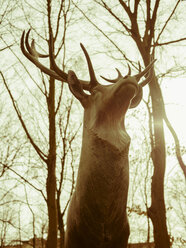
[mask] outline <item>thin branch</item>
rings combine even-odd
[[[55,114],[57,114],[61,103],[63,94],[63,90],[64,82],[62,82],[60,90],[59,98],[57,102],[57,106],[55,112]]]
[[[74,100],[71,100],[71,104],[70,105],[67,109],[67,113],[66,122],[64,129],[64,130],[63,132],[60,126],[60,130],[60,134],[62,138],[63,150],[63,155],[61,159],[61,163],[62,167],[60,175],[59,189],[58,187],[59,194],[60,192],[61,194],[61,190],[64,177],[63,174],[64,176],[64,170],[65,162],[67,153],[66,149],[67,151],[67,144],[66,144],[68,139],[67,135],[67,131],[69,126],[71,110],[72,110],[72,101]],[[59,125],[61,126],[63,125]]]
[[[127,58],[127,57],[123,52],[116,44],[116,43],[112,41],[112,39],[103,32],[104,31],[100,29],[96,24],[91,21],[91,19],[89,19],[85,13],[74,3],[74,4],[76,7],[83,15],[100,33],[102,33],[103,36],[108,40],[109,40],[110,43],[121,53],[124,58],[125,59],[131,63],[132,64],[133,64],[131,60]]]
[[[61,17],[60,19],[61,16],[61,13],[63,9],[63,3],[65,2],[61,1],[60,8],[58,12],[58,14],[56,24],[56,32],[54,36],[54,41],[56,41],[57,37],[57,36],[59,33],[59,28],[60,24],[59,26],[60,22]]]
[[[6,167],[20,178],[30,186],[39,192],[40,192],[43,197],[46,202],[47,200],[42,190],[38,188],[35,186],[22,176],[13,169],[7,165],[5,165]]]
[[[132,14],[132,13],[129,6],[127,6],[125,2],[123,0],[119,0],[119,1],[121,5],[124,9],[128,15],[131,20]]]
[[[75,174],[73,164],[72,160],[73,162],[73,149],[71,148],[72,161],[71,162],[72,176],[71,190],[70,193],[68,201],[67,201],[63,211],[62,214],[63,217],[69,204],[73,194],[75,185]]]
[[[26,187],[26,185],[24,185],[26,199],[27,205],[32,215],[32,225],[33,237],[32,241],[33,239],[33,248],[36,248],[36,243],[35,245],[36,241],[35,228],[35,215],[33,210],[30,205],[27,192]]]
[[[12,47],[14,44],[12,44],[5,47],[0,49],[0,53],[1,52]]]
[[[44,154],[36,144],[32,138],[23,120],[20,112],[17,105],[15,100],[8,86],[4,77],[3,73],[0,70],[0,73],[3,79],[4,84],[8,92],[12,102],[14,108],[18,117],[19,121],[20,121],[23,128],[27,136],[27,137],[37,153],[42,160],[46,163],[47,161],[47,155]]]
[[[140,0],[135,0],[134,10],[134,14],[137,18],[138,6],[140,2]],[[148,1],[149,1],[150,0],[148,0]]]
[[[27,69],[24,63],[23,61],[22,63],[22,61],[17,55],[11,47],[9,47],[10,50],[19,62],[23,67],[32,80],[36,85],[42,93],[43,93],[43,92],[39,85],[36,81],[32,76],[32,73],[31,75],[28,69]],[[36,98],[34,94],[28,89],[30,93],[31,93],[34,98]],[[8,46],[7,42],[2,38],[3,42]],[[18,75],[21,77],[19,73]]]
[[[137,0],[136,0],[134,8],[135,8],[134,11],[135,11],[133,14],[129,6],[127,6],[125,2],[123,0],[119,0],[119,1],[123,8],[126,12],[127,13],[129,18],[131,22],[131,26],[130,33],[131,31],[131,36],[136,43],[136,44],[138,48],[142,55],[144,52],[144,48],[145,50],[143,42],[141,40],[141,36],[139,30],[139,28],[137,20],[137,12],[138,4],[139,4]]]
[[[163,117],[166,124],[174,139],[175,144],[176,156],[180,166],[184,174],[186,180],[186,165],[184,163],[181,155],[180,146],[179,140],[175,131],[167,117],[165,110],[164,113]]]
[[[149,117],[148,126],[149,124],[149,133],[151,145],[151,150],[155,149],[154,148],[154,141],[153,126],[152,111],[149,104],[150,100],[150,95],[149,93],[148,99],[147,103],[144,99],[143,101],[145,104],[146,105]]]
[[[158,36],[156,40],[155,44],[159,42],[157,41],[161,38],[160,37],[165,29],[168,23],[175,12],[177,7],[181,0],[178,0],[173,10],[168,18],[165,23]]]
[[[14,155],[12,150],[10,151],[9,151],[11,146],[9,143],[7,150],[6,156],[4,160],[4,161],[8,161],[8,160],[10,156],[11,153],[11,157],[13,153],[13,156],[11,160],[11,166],[12,166],[17,156],[17,155],[22,148],[21,146],[17,147],[15,152]],[[2,177],[6,171],[6,168],[5,163],[4,163],[0,161],[0,163],[3,167],[2,171],[0,175],[0,177]],[[24,147],[24,142],[23,145]]]
[[[20,227],[18,227],[11,222],[11,220],[8,220],[0,219],[0,222],[6,223],[10,225],[16,229],[21,230],[22,231]],[[24,232],[24,233],[28,234],[25,232]]]
[[[154,30],[151,30],[151,14],[150,16],[151,12],[150,3],[152,1],[148,0],[146,2],[146,17],[147,15],[146,19],[147,17],[146,22],[146,26],[144,36],[144,40],[147,36],[148,37],[149,30],[151,31],[149,32],[154,32]]]
[[[186,40],[186,37],[185,37],[183,38],[182,38],[175,40],[165,42],[159,43],[155,42],[154,46],[153,44],[154,47],[159,46],[168,45],[174,43],[180,42]]]
[[[122,26],[126,29],[129,34],[131,33],[131,29],[123,22],[121,20],[112,10],[113,9],[109,8],[107,4],[103,1],[102,2],[103,5],[100,5],[104,8],[107,9],[108,12],[120,23],[121,23]]]
[[[151,27],[153,31],[154,29],[155,23],[157,19],[157,13],[160,2],[160,0],[156,0],[153,12],[151,22]]]

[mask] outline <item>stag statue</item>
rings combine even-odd
[[[57,66],[54,57],[52,45],[52,35],[50,35],[49,50],[49,54],[53,69],[48,68],[39,62],[40,53],[35,50],[34,40],[29,45],[29,30],[26,35],[24,31],[21,40],[21,48],[24,55],[45,73],[54,78],[68,83],[70,91],[80,102],[84,109],[83,133],[81,154],[76,185],[68,210],[66,234],[65,235],[65,248],[127,248],[129,233],[129,227],[126,210],[129,180],[129,168],[128,155],[130,142],[130,138],[126,131],[124,121],[127,109],[136,107],[140,102],[142,98],[142,87],[152,80],[149,72],[154,62],[153,60],[144,70],[131,77],[131,68],[124,78],[118,70],[118,77],[112,80],[103,78],[112,83],[108,85],[102,85],[97,81],[89,55],[81,43],[81,47],[85,55],[89,69],[90,81],[86,81],[78,79],[75,73],[70,70],[67,74]],[[144,82],[138,83],[143,76],[148,74]],[[89,91],[88,95],[85,91]]]

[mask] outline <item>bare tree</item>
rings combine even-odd
[[[69,201],[65,202],[64,200],[64,209],[61,205],[61,194],[66,176],[64,172],[66,170],[65,167],[69,161],[66,159],[72,151],[72,144],[74,139],[78,132],[79,127],[71,132],[69,129],[69,123],[70,113],[72,109],[72,100],[67,107],[67,115],[66,116],[67,120],[64,128],[60,127],[60,131],[57,124],[61,117],[59,113],[64,88],[62,84],[55,87],[55,81],[51,76],[48,82],[44,76],[45,75],[41,75],[42,80],[40,85],[35,80],[35,83],[38,88],[40,93],[45,101],[45,109],[47,113],[46,117],[48,118],[47,122],[48,128],[48,138],[45,137],[45,123],[44,126],[44,130],[39,126],[40,118],[38,118],[38,125],[34,123],[34,129],[36,125],[35,133],[32,132],[32,128],[28,124],[28,120],[26,119],[20,106],[15,99],[9,87],[5,77],[1,72],[2,79],[9,95],[18,118],[32,147],[34,148],[35,152],[39,158],[38,160],[41,165],[45,165],[47,169],[46,192],[46,196],[44,190],[40,189],[23,177],[14,171],[19,178],[40,192],[46,202],[48,209],[48,232],[47,247],[57,247],[58,229],[60,230],[61,247],[63,246],[64,238],[64,224],[63,220]],[[58,46],[55,52],[57,57],[60,53],[61,50],[65,50],[66,31],[69,24],[68,16],[70,9],[70,1],[62,1],[56,4],[58,7],[52,5],[52,1],[49,0],[44,2],[46,3],[47,23],[48,27],[46,33],[54,33],[53,48],[56,43]],[[56,167],[59,160],[61,160],[60,173],[60,177],[56,178]],[[60,31],[61,29],[60,24],[63,28],[63,35],[61,43],[58,42],[58,35],[61,39]],[[74,170],[72,167],[72,160],[69,164],[72,169],[72,185],[74,182]],[[38,33],[41,39],[47,41],[47,38],[41,36],[41,33]],[[56,138],[56,132],[61,133],[60,138]],[[10,50],[15,54],[21,63],[21,61],[10,46]],[[63,64],[63,68],[65,61],[65,53],[64,53]],[[64,151],[59,153],[59,147]],[[52,9],[53,6],[55,8],[55,13]],[[52,20],[53,12],[55,17]],[[29,20],[27,15],[24,17]],[[68,195],[71,197],[72,192]],[[22,62],[22,66],[26,67]],[[57,7],[58,8],[58,12],[56,12]],[[73,185],[71,190],[73,192]],[[42,57],[48,57],[46,55]],[[40,106],[42,108],[42,102]],[[32,27],[34,28],[34,23]],[[62,124],[61,120],[60,124]]]

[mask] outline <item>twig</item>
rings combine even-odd
[[[186,165],[184,163],[181,155],[180,146],[179,140],[175,131],[167,117],[165,110],[164,113],[163,118],[166,124],[172,135],[174,139],[175,145],[176,156],[180,166],[184,174],[186,180]]]
[[[153,47],[167,45],[174,43],[180,42],[186,40],[186,37],[185,37],[183,38],[182,38],[175,40],[165,42],[159,43],[157,42],[153,44]]]
[[[8,86],[4,77],[3,73],[0,70],[0,73],[2,77],[4,84],[8,92],[12,102],[14,108],[17,114],[19,121],[20,121],[23,128],[27,136],[27,137],[37,153],[42,160],[46,163],[47,161],[47,157],[40,149],[36,144],[32,138],[23,120],[20,112],[17,105],[15,100]]]
[[[159,39],[166,27],[171,18],[175,12],[176,9],[178,5],[181,0],[178,0],[173,10],[168,18],[165,23],[158,36],[156,40],[155,44],[157,44]]]

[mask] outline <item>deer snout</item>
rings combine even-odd
[[[137,95],[139,91],[139,86],[136,80],[127,80],[123,79],[125,80],[120,80],[118,83],[117,87],[116,92],[115,91],[116,96],[120,96],[121,95],[122,97],[126,97],[131,99]]]

